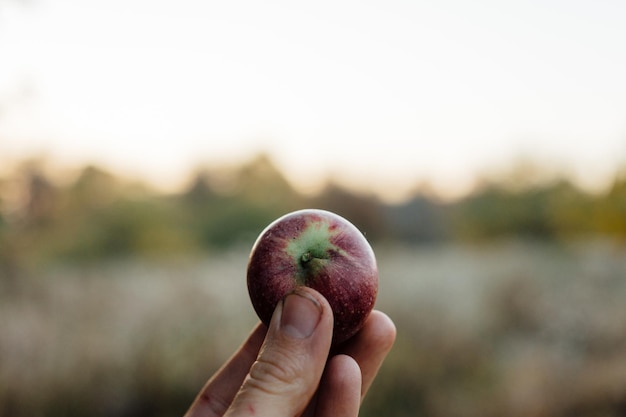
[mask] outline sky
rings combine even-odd
[[[198,165],[243,161],[265,151],[299,190],[313,190],[329,177],[391,197],[407,194],[419,184],[428,184],[442,195],[461,195],[490,171],[504,170],[520,158],[528,158],[570,174],[579,184],[590,189],[605,186],[626,163],[626,4],[623,0],[437,1],[392,0],[295,2],[278,1],[16,0],[0,0],[0,165],[38,153],[68,166],[98,163],[123,174],[142,178],[164,189],[178,187]]]

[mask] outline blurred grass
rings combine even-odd
[[[217,259],[169,263],[131,261],[34,271],[19,281],[19,286],[3,294],[0,305],[2,363],[0,373],[0,408],[2,416],[67,415],[164,415],[181,414],[207,377],[240,341],[255,319],[248,309],[245,282],[240,279],[242,262],[225,253]]]
[[[565,245],[510,240],[480,245],[443,244],[438,246],[376,245],[380,269],[380,294],[377,307],[388,313],[398,325],[398,341],[364,405],[361,416],[622,416],[626,411],[626,278],[626,247],[608,240],[586,241]],[[256,320],[246,294],[245,271],[248,247],[243,245],[221,253],[184,259],[150,260],[133,259],[29,269],[13,287],[2,286],[0,300],[0,416],[151,416],[182,415],[204,382],[241,342]]]
[[[380,396],[363,415],[482,416],[622,416],[626,411],[626,307],[623,302],[626,295],[626,248],[601,241],[562,245],[510,241],[479,247],[454,246],[426,249],[382,252],[382,275],[380,307],[390,312],[398,324],[399,334],[398,343],[374,391],[374,398]]]

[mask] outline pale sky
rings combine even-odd
[[[0,0],[0,165],[32,154],[44,154],[65,164],[99,163],[125,174],[142,177],[165,188],[177,186],[198,164],[244,159],[265,150],[293,182],[304,189],[331,175],[390,195],[405,192],[426,181],[447,195],[468,191],[477,175],[506,166],[521,155],[564,168],[585,186],[600,186],[626,165],[626,2],[622,0],[556,1],[445,0],[429,1],[257,1],[37,0]]]

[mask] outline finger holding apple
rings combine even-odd
[[[363,234],[348,220],[332,212],[316,209],[305,209],[286,214],[273,222],[259,235],[251,250],[247,271],[247,285],[253,307],[263,323],[268,324],[278,302],[299,286],[306,286],[315,289],[327,299],[333,311],[334,319],[333,345],[347,340],[360,330],[375,304],[378,287],[378,272],[374,252]]]

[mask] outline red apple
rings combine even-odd
[[[272,222],[258,237],[251,251],[247,271],[247,285],[252,304],[261,321],[268,325],[278,301],[299,286],[305,286],[318,290],[328,301],[334,313],[333,344],[340,343],[350,338],[361,328],[375,303],[378,287],[378,273],[374,252],[362,233],[349,221],[338,215],[328,211],[316,209],[307,209],[289,213]]]

